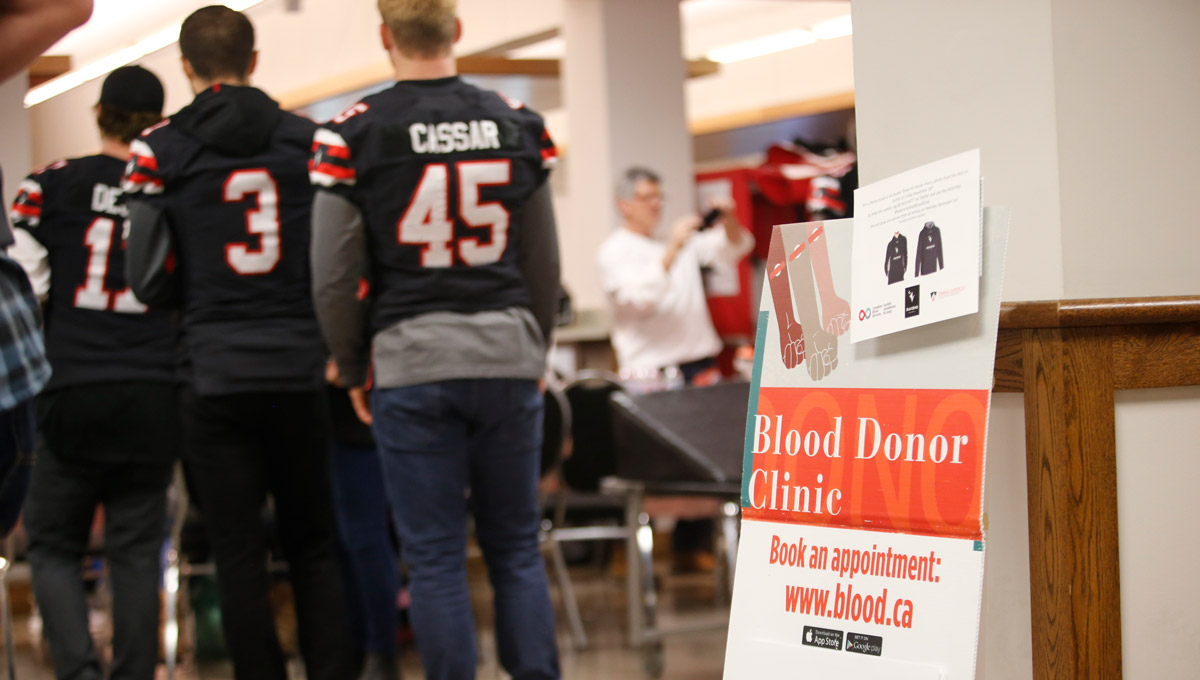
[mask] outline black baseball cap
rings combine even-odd
[[[108,75],[102,86],[99,103],[108,106],[135,113],[146,112],[161,114],[164,102],[164,91],[160,81],[154,73],[140,66],[122,66]]]

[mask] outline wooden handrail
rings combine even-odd
[[[995,392],[1024,392],[1029,523],[1033,664],[1034,680],[1118,680],[1122,678],[1119,551],[1114,397],[1117,390],[1200,385],[1200,296],[1075,300],[1004,303],[1001,311],[995,367]]]
[[[1200,322],[1200,296],[1175,296],[1177,297],[1111,298],[1021,302],[1007,302],[1002,304],[1000,315],[1000,329],[1007,330],[1038,328],[1066,328]]]

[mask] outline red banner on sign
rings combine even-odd
[[[989,391],[983,390],[822,389],[764,388],[760,391],[752,436],[753,468],[748,484],[750,506],[742,510],[745,518],[981,539],[982,481]]]

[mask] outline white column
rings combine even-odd
[[[0,85],[0,129],[5,130],[5,140],[0,146],[0,166],[3,170],[3,195],[5,212],[10,207],[21,179],[32,170],[31,163],[29,116],[23,105],[23,98],[27,89],[27,74],[23,72]]]
[[[684,89],[686,66],[682,53],[681,27],[677,0],[563,0],[563,31],[566,47],[562,79],[570,136],[567,158],[567,213],[559,216],[565,279],[579,307],[603,306],[594,252],[618,221],[613,190],[617,177],[630,165],[643,165],[660,173],[666,198],[662,231],[676,218],[695,209],[692,151],[685,110]]]

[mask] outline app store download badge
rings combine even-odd
[[[841,631],[809,626],[804,626],[802,643],[807,646],[812,646],[826,649],[841,650],[843,638],[843,632]]]
[[[845,650],[849,652],[877,656],[881,656],[882,650],[882,637],[851,632],[846,634],[846,641]]]

